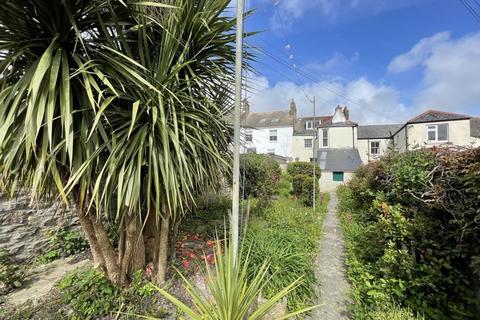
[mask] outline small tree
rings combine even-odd
[[[240,162],[241,169],[240,170],[241,181],[240,185],[242,194],[245,199],[252,198],[257,198],[270,199],[276,192],[278,188],[281,176],[281,170],[279,165],[277,162],[265,155],[255,154],[246,154],[241,155]]]

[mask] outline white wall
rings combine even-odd
[[[293,160],[297,161],[305,161],[309,162],[312,157],[313,159],[313,145],[317,142],[313,140],[315,136],[301,135],[295,135],[293,136],[292,145],[292,156]],[[312,139],[312,147],[308,148],[305,147],[304,140],[306,139]],[[315,149],[318,150],[318,147]]]
[[[411,124],[407,125],[408,135],[408,141],[409,149],[413,149],[417,147],[429,147],[441,145],[446,143],[433,143],[427,141],[427,126],[431,125],[447,123],[448,125],[448,144],[463,146],[467,146],[471,144],[470,129],[470,120],[458,120],[454,121],[431,122],[427,123]]]
[[[357,142],[357,148],[359,152],[360,157],[363,163],[366,164],[370,161],[377,160],[381,157],[387,154],[392,147],[392,139],[358,139]],[[377,155],[370,154],[370,145],[369,147],[371,141],[376,141],[380,142],[380,147],[379,154]]]
[[[480,138],[472,137],[471,138],[471,146],[475,148],[478,147],[480,147]]]
[[[352,178],[353,174],[353,172],[344,172],[344,180],[343,182],[339,182],[333,181],[333,175],[332,171],[326,171],[322,170],[320,179],[319,180],[319,184],[320,192],[330,191],[334,191],[337,187],[347,182]]]
[[[357,127],[329,127],[327,128],[319,128],[318,132],[319,148],[353,148],[356,143],[357,137]],[[323,129],[328,129],[328,147],[323,146]]]
[[[260,154],[269,152],[269,150],[273,150],[276,155],[287,157],[292,157],[292,144],[293,126],[291,127],[275,127],[263,128],[251,129],[252,135],[252,142],[246,142],[245,144],[247,148],[255,148],[256,153]],[[274,130],[277,129],[277,141],[274,142],[270,141],[270,130]]]

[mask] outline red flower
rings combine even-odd
[[[182,266],[186,269],[188,269],[190,265],[190,262],[187,260],[182,260]]]

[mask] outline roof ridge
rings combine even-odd
[[[444,111],[433,109],[429,109],[418,115],[416,116],[407,121],[406,123],[411,123],[417,121],[417,119],[418,119],[430,113],[437,113],[447,115],[460,116],[464,117],[469,118],[470,116],[463,114]]]

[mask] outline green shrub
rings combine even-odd
[[[281,170],[279,165],[276,161],[265,155],[257,154],[242,154],[240,159],[241,169],[240,179],[241,195],[244,195],[244,199],[255,197],[267,199],[271,198],[277,192],[281,176]]]
[[[297,162],[292,162],[288,164],[287,169],[287,173],[291,176],[293,177],[297,175],[305,175],[311,177],[313,177],[313,168],[314,164],[310,162],[303,162],[295,161]],[[319,165],[315,163],[315,176],[319,179],[321,175],[321,171]]]
[[[19,263],[4,249],[0,249],[0,282],[7,292],[12,289],[21,287],[26,269],[25,266]],[[5,292],[1,293],[4,294]]]
[[[292,194],[298,198],[302,196],[303,192],[304,185],[305,181],[308,177],[307,175],[299,174],[292,176]]]
[[[146,279],[142,271],[138,271],[134,275],[129,288],[121,290],[113,286],[105,274],[92,268],[73,272],[65,276],[58,285],[61,292],[61,302],[70,308],[73,314],[70,318],[81,320],[96,319],[110,317],[116,315],[119,311],[125,314],[122,318],[129,318],[128,313],[134,318],[134,314],[142,314],[153,317],[162,317],[167,314],[166,310],[158,306],[158,304],[155,287]]]
[[[395,154],[376,162],[360,168],[347,186],[339,189],[339,210],[343,225],[347,249],[348,276],[353,284],[353,297],[356,302],[356,314],[364,314],[369,310],[376,309],[390,301],[409,308],[415,313],[425,314],[427,319],[476,319],[479,302],[475,294],[478,283],[478,266],[477,259],[480,255],[480,222],[478,209],[480,205],[479,193],[480,189],[480,149],[434,149]]]
[[[56,259],[73,255],[84,250],[88,248],[88,244],[86,240],[81,236],[80,232],[76,231],[68,231],[62,228],[55,230],[49,230],[47,234],[48,234],[49,238],[49,246],[48,250],[38,258],[43,263],[48,263]]]
[[[62,292],[62,302],[69,305],[73,312],[73,319],[95,319],[102,316],[109,315],[117,308],[117,300],[120,293],[119,289],[113,286],[105,274],[92,268],[90,268],[84,271],[76,272],[69,274],[63,278],[59,284],[59,287]]]
[[[315,182],[315,196],[318,196],[319,192],[319,186],[318,179],[314,179],[310,177],[304,178],[301,195],[301,199],[304,205],[308,206],[312,206],[313,204],[314,193],[313,186],[314,180]]]

